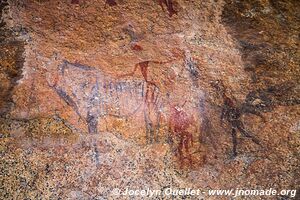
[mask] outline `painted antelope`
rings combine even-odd
[[[109,116],[119,118],[128,118],[138,112],[143,112],[148,143],[151,143],[157,140],[160,120],[160,109],[162,106],[162,96],[158,87],[147,75],[147,66],[151,61],[142,62],[137,64],[132,75],[139,69],[140,69],[144,79],[132,78],[129,80],[124,77],[131,75],[132,74],[125,74],[118,77],[113,77],[100,71],[99,69],[81,64],[64,61],[59,67],[55,79],[47,82],[49,85],[65,103],[73,109],[74,113],[78,116],[78,120],[87,125],[87,131],[92,134],[97,134],[100,124],[105,116]],[[162,63],[158,62],[154,61],[154,63]]]

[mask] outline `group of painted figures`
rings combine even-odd
[[[84,123],[87,124],[87,129],[90,134],[97,134],[99,119],[110,114],[101,112],[101,98],[107,94],[102,93],[101,89],[107,90],[108,85],[100,82],[110,78],[103,74],[94,68],[76,63],[71,63],[66,61],[59,67],[59,74],[55,81],[49,85],[67,105],[69,105]],[[143,79],[143,84],[140,98],[142,103],[136,109],[143,109],[147,143],[151,144],[159,141],[160,125],[163,113],[162,112],[163,101],[160,96],[160,89],[157,83],[148,77],[149,63],[162,64],[166,62],[150,61],[145,61],[136,64],[132,72],[127,74],[119,75],[118,80],[140,73]],[[197,123],[193,115],[188,113],[184,108],[185,103],[181,104],[169,104],[169,113],[167,119],[168,132],[171,139],[171,144],[176,146],[175,150],[179,160],[192,164],[191,154],[190,150],[195,142],[194,134],[199,130],[205,130],[201,128],[197,130]],[[259,140],[245,128],[241,118],[246,113],[257,115],[264,119],[258,110],[247,102],[237,107],[237,102],[228,97],[228,92],[221,81],[216,81],[211,84],[223,100],[223,104],[221,110],[221,121],[226,121],[231,128],[232,146],[232,153],[233,157],[237,156],[237,133],[240,132],[242,136],[249,138],[256,144],[260,145]],[[122,90],[122,86],[114,85],[117,89]],[[123,114],[119,113],[111,116],[119,117]],[[73,70],[78,71],[70,75],[68,72]],[[71,85],[71,90],[64,86]],[[205,123],[210,122],[204,119]],[[202,123],[201,126],[208,126]],[[124,83],[130,83],[125,81]],[[130,114],[134,114],[135,111]]]

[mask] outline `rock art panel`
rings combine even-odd
[[[108,131],[116,131],[116,123],[119,122],[127,123],[126,131],[129,132],[135,129],[140,130],[135,137],[140,137],[139,141],[145,144],[165,143],[171,145],[174,150],[174,155],[177,156],[181,166],[188,165],[193,165],[192,160],[191,151],[196,151],[191,149],[194,144],[200,145],[199,141],[195,139],[199,137],[199,123],[201,116],[197,109],[193,109],[187,99],[182,98],[182,104],[173,102],[170,96],[172,96],[172,91],[165,91],[159,88],[157,84],[147,75],[149,63],[163,64],[165,62],[151,61],[145,61],[136,64],[132,72],[128,74],[121,74],[117,76],[113,76],[100,70],[97,68],[77,63],[71,63],[67,61],[63,61],[52,75],[52,79],[47,80],[48,85],[65,105],[66,104],[73,111],[72,118],[64,118],[75,127],[90,134],[96,134],[100,137]],[[135,78],[135,74],[140,74],[142,78]],[[194,108],[199,105],[192,105]]]
[[[0,2],[1,17],[0,28],[0,164],[4,187],[0,188],[0,199],[127,199],[112,193],[114,188],[144,188],[163,189],[171,186],[179,188],[264,188],[273,187],[279,189],[293,189],[299,185],[299,93],[299,57],[297,53],[299,36],[297,14],[299,2],[284,0],[275,1],[239,1],[133,0],[128,1],[122,0],[5,0]],[[174,198],[162,196],[158,199]],[[190,197],[180,195],[180,199]],[[277,196],[284,199],[288,196]]]

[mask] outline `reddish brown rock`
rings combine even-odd
[[[298,29],[296,16],[299,3],[292,1],[267,2],[263,1],[241,1],[237,2],[168,0],[162,1],[98,1],[94,0],[78,1],[41,1],[29,0],[0,3],[3,19],[1,23],[1,38],[0,148],[1,157],[0,162],[4,188],[1,194],[3,199],[59,199],[125,199],[130,197],[115,195],[113,189],[162,189],[169,186],[181,188],[188,187],[208,192],[208,188],[215,189],[267,189],[271,188],[296,190],[299,183],[299,80]]]

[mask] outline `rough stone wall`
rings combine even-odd
[[[295,189],[299,183],[299,122],[300,82],[299,63],[299,3],[295,1],[195,1],[175,0],[171,5],[165,1],[118,0],[114,1],[84,0],[34,0],[18,1],[1,1],[1,80],[0,107],[1,161],[1,199],[126,199],[126,197],[113,195],[113,188],[124,189],[128,187],[134,189],[174,187],[208,188],[258,188]]]

